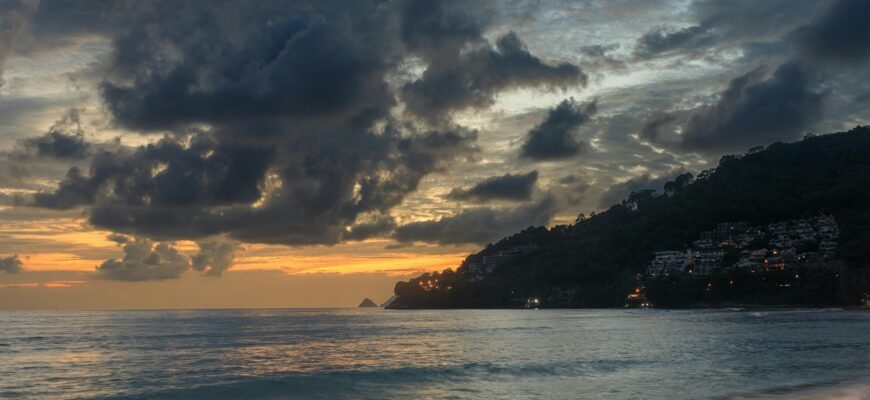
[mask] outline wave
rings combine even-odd
[[[102,400],[157,400],[239,399],[266,400],[322,399],[352,398],[357,399],[425,398],[467,398],[472,399],[489,397],[481,386],[468,383],[478,378],[490,381],[515,379],[519,376],[535,378],[536,375],[549,375],[558,372],[559,367],[533,366],[504,367],[488,364],[467,364],[454,367],[413,368],[413,367],[368,371],[339,371],[311,374],[294,374],[278,376],[253,378],[220,384],[122,394],[96,398]],[[870,400],[870,381],[848,383],[835,383],[829,382],[769,388],[757,392],[726,396],[713,396],[715,400]]]
[[[462,397],[473,394],[475,385],[468,383],[478,380],[513,380],[519,377],[538,377],[568,375],[587,375],[618,370],[638,363],[633,361],[619,360],[599,360],[565,363],[510,365],[503,365],[488,363],[471,363],[445,367],[407,367],[364,371],[335,371],[305,374],[301,373],[242,379],[220,384],[123,394],[94,398],[104,400],[126,399],[137,400],[166,399],[257,399],[261,400],[300,399],[368,398],[375,399],[391,398],[391,394],[404,398],[415,398],[414,393],[436,390],[442,392],[452,390],[463,393]]]
[[[771,315],[805,314],[832,313],[847,311],[843,308],[795,308],[793,309],[765,309],[749,312],[750,315],[756,317],[761,317]]]
[[[820,391],[816,393],[807,394],[797,397],[791,397],[791,399],[798,400],[870,400],[870,384],[863,384],[846,387],[830,389],[825,391]]]
[[[860,381],[842,382],[828,382],[771,388],[755,393],[729,397],[726,399],[739,400],[766,399],[791,400],[870,400],[870,380],[866,379]]]

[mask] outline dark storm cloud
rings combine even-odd
[[[698,26],[687,28],[671,37],[674,51],[681,52],[726,46],[732,42],[744,47],[744,57],[770,57],[778,54],[787,60],[771,73],[765,68],[759,68],[732,80],[715,104],[693,111],[686,119],[676,113],[655,112],[645,122],[639,134],[640,138],[651,143],[676,150],[716,154],[727,152],[741,152],[756,145],[797,138],[824,120],[827,98],[820,88],[831,84],[837,77],[828,66],[861,66],[870,56],[870,30],[864,16],[870,13],[870,4],[863,1],[838,0],[824,3],[816,2],[770,2],[730,3],[698,1],[691,7],[701,22]],[[644,46],[642,39],[637,47],[640,53],[646,48],[650,54],[669,51],[664,44],[659,48]],[[679,120],[686,120],[681,135],[673,135]],[[788,43],[799,51],[795,54],[787,54]]]
[[[0,258],[0,271],[11,274],[18,273],[22,271],[22,266],[23,264],[18,257],[18,254]]]
[[[798,138],[822,119],[825,107],[825,93],[818,91],[819,79],[816,73],[796,63],[791,62],[780,65],[772,74],[764,67],[757,68],[730,81],[715,103],[690,111],[687,121],[682,125],[681,134],[677,135],[674,131],[679,118],[673,113],[657,112],[650,114],[644,122],[639,133],[640,139],[673,150],[714,154],[730,152],[742,152],[753,146]]]
[[[410,112],[431,122],[446,119],[451,111],[473,108],[483,108],[493,104],[495,95],[502,90],[524,87],[540,87],[554,89],[586,84],[587,76],[579,67],[568,63],[550,64],[531,54],[517,34],[510,32],[498,38],[493,46],[483,35],[489,21],[486,12],[488,2],[471,3],[454,1],[409,1],[399,3],[400,35],[402,42],[410,52],[420,57],[426,66],[422,77],[401,87],[401,98]]]
[[[466,2],[448,0],[444,1],[407,1],[399,2],[400,30],[400,37],[405,46],[411,51],[423,54],[428,60],[433,60],[439,57],[453,55],[457,50],[470,43],[479,43],[483,41],[483,34],[487,24],[484,16]]]
[[[591,186],[585,178],[572,174],[563,177],[556,181],[556,185],[550,186],[550,191],[555,194],[559,204],[560,210],[564,210],[572,212],[577,212],[577,206],[585,203],[587,193]]]
[[[122,259],[108,259],[95,268],[100,278],[109,280],[142,281],[176,279],[181,277],[183,273],[190,269],[198,272],[202,272],[204,276],[219,276],[233,265],[239,246],[238,242],[222,238],[210,238],[197,241],[198,252],[189,258],[176,249],[172,242],[156,242],[143,237],[133,237],[117,234],[112,234],[107,238],[122,247],[124,254]]]
[[[169,137],[131,152],[102,153],[95,155],[88,175],[75,168],[71,169],[56,191],[35,195],[34,202],[36,206],[63,209],[89,205],[89,220],[92,224],[124,233],[145,235],[167,239],[197,238],[224,233],[243,241],[292,244],[336,243],[345,227],[352,224],[360,213],[385,211],[395,206],[409,193],[415,191],[421,178],[430,173],[444,170],[449,160],[474,150],[475,132],[457,128],[451,131],[430,131],[404,135],[399,130],[389,129],[379,134],[358,132],[344,135],[322,135],[307,145],[314,147],[275,148],[222,145],[203,133],[192,137],[187,145]]]
[[[639,138],[654,144],[659,144],[671,139],[672,133],[667,130],[673,128],[673,124],[677,121],[677,117],[672,114],[660,111],[657,111],[650,114],[643,122],[641,130],[639,134]]]
[[[692,26],[672,31],[668,31],[663,28],[658,28],[645,34],[638,39],[636,52],[641,55],[647,56],[664,53],[676,50],[706,46],[714,42],[716,38],[708,28],[701,26]]]
[[[30,173],[27,167],[21,164],[19,160],[8,157],[8,155],[0,155],[0,187],[6,188],[20,186]],[[14,199],[5,194],[0,197],[0,204],[5,204],[9,202],[9,200]]]
[[[411,5],[412,13],[405,12],[402,28],[403,36],[410,49],[420,53],[428,64],[421,78],[407,84],[402,88],[401,97],[410,112],[430,121],[441,120],[452,111],[473,108],[483,108],[493,104],[497,93],[506,89],[525,87],[542,87],[554,89],[586,84],[587,76],[579,67],[568,63],[549,64],[530,53],[520,38],[513,31],[497,39],[494,47],[480,37],[480,32],[472,28],[465,18],[458,17],[432,2],[422,2],[427,4]],[[434,8],[423,18],[424,24],[418,26],[408,20],[427,8]],[[476,44],[471,51],[465,48],[470,44]],[[445,36],[451,27],[459,27]]]
[[[599,72],[603,70],[619,70],[626,67],[625,61],[619,59],[609,54],[620,48],[619,44],[601,45],[594,45],[584,46],[579,50],[584,59],[583,63],[585,68],[590,68]]]
[[[399,226],[396,230],[394,237],[397,241],[405,243],[424,242],[448,245],[467,244],[485,244],[526,228],[530,226],[548,225],[556,210],[556,202],[551,196],[535,203],[510,209],[476,208],[463,211],[455,215],[430,221],[415,222]]]
[[[568,185],[577,183],[581,181],[581,179],[576,176],[572,174],[573,175],[568,175],[559,179],[557,182],[562,185]]]
[[[93,204],[101,197],[139,206],[172,207],[197,205],[206,206],[228,205],[256,201],[260,195],[259,181],[265,172],[273,153],[271,149],[256,147],[221,146],[204,135],[196,135],[187,147],[175,140],[167,137],[156,143],[141,147],[131,154],[126,151],[98,153],[93,159],[89,176],[85,176],[78,168],[71,168],[55,193],[39,193],[34,200],[37,206],[61,209]]]
[[[75,39],[94,34],[103,34],[121,29],[136,15],[135,10],[146,5],[114,0],[78,0],[74,1],[60,0],[40,0],[31,18],[30,29],[33,36],[32,47],[26,50],[37,51],[70,44]]]
[[[576,138],[576,132],[579,127],[588,121],[595,114],[597,107],[595,102],[588,103],[583,108],[572,99],[562,101],[559,105],[550,110],[544,121],[529,131],[521,148],[521,156],[535,160],[555,160],[569,158],[590,151],[590,146],[588,142]]]
[[[740,0],[725,2],[713,0],[697,0],[690,5],[689,14],[695,18],[696,24],[677,28],[669,26],[657,26],[638,38],[635,44],[635,55],[644,58],[666,55],[683,54],[688,55],[706,52],[714,52],[731,47],[750,47],[765,42],[777,42],[781,40],[781,35],[805,22],[813,13],[820,3],[812,0],[773,0],[761,2],[750,0]]]
[[[128,237],[128,236],[115,233],[111,233],[105,238],[108,240],[116,243],[120,245],[126,244],[132,240],[132,238]]]
[[[144,2],[129,2],[113,0],[2,0],[0,4],[0,73],[4,60],[13,54],[32,57],[42,52],[73,44],[80,39],[95,35],[101,35],[116,32],[123,27],[129,26],[129,21],[137,14],[133,11],[148,7]]]
[[[168,6],[157,13],[161,20],[145,20],[160,27],[152,30],[149,25],[135,26],[115,39],[111,78],[102,83],[103,97],[116,122],[128,128],[142,130],[178,129],[197,123],[219,125],[217,132],[237,140],[288,134],[295,130],[347,127],[384,114],[395,102],[383,77],[398,60],[394,42],[378,24],[388,25],[387,16],[370,2],[346,3],[344,7],[316,3],[309,12],[301,5],[280,7],[270,2],[254,8],[233,1],[214,8],[209,2],[186,2]]]
[[[67,111],[60,120],[56,122],[50,127],[49,131],[42,136],[26,139],[22,141],[22,146],[27,153],[30,153],[38,157],[51,157],[61,159],[80,159],[88,156],[90,148],[90,143],[86,142],[84,136],[84,132],[81,126],[79,111],[74,108]]]
[[[756,145],[798,138],[822,118],[824,109],[824,94],[816,91],[817,81],[812,72],[795,63],[781,64],[769,77],[763,68],[754,70],[731,81],[716,103],[700,110],[692,115],[683,129],[681,144],[684,149],[709,153],[718,153],[730,151],[743,151]]]
[[[177,279],[190,267],[188,259],[183,255],[170,243],[156,243],[144,238],[136,238],[132,241],[123,244],[124,257],[120,259],[109,259],[95,268],[99,278],[110,280],[139,281]]]
[[[119,137],[106,141],[89,141],[90,134],[86,134],[80,116],[80,110],[71,107],[40,136],[33,136],[15,141],[14,147],[7,151],[0,151],[0,188],[23,192],[44,191],[53,186],[55,181],[69,171],[71,165],[85,165],[93,155],[108,152],[114,152],[125,148]],[[22,200],[20,193],[14,196]]]
[[[234,262],[236,253],[239,248],[239,243],[235,241],[223,239],[207,239],[196,241],[200,251],[191,257],[191,266],[193,270],[203,272],[208,276],[218,277],[232,266]]]
[[[390,216],[380,216],[372,221],[359,223],[354,225],[345,231],[342,238],[349,241],[360,241],[375,237],[384,237],[391,233],[395,229],[396,225],[395,219]]]
[[[38,1],[32,0],[7,0],[0,3],[0,88],[5,84],[3,74],[6,60],[16,49],[19,38],[28,31],[29,21],[30,16],[38,4]]]
[[[859,0],[839,0],[830,3],[812,23],[797,30],[795,38],[799,47],[808,59],[823,63],[833,62],[854,65],[860,64],[870,58],[870,22],[867,17],[870,13],[870,2]]]
[[[480,182],[469,188],[454,188],[445,198],[452,200],[464,201],[485,202],[495,200],[518,201],[524,201],[530,199],[538,178],[538,171],[534,170],[525,174],[518,174],[514,175],[509,173],[502,176],[492,177]]]
[[[28,139],[24,141],[26,147],[34,149],[37,156],[42,157],[69,158],[83,158],[87,156],[87,152],[89,145],[84,139],[83,135],[77,134],[68,134],[58,131],[51,131],[42,136]]]
[[[113,48],[99,92],[114,125],[140,132],[169,131],[169,137],[136,149],[95,150],[90,168],[71,168],[56,190],[34,195],[32,205],[60,209],[84,207],[90,224],[117,232],[159,240],[201,239],[221,235],[244,242],[292,244],[328,244],[390,234],[394,223],[388,220],[367,221],[371,215],[385,215],[416,189],[425,175],[446,171],[451,162],[476,152],[477,133],[450,122],[447,111],[488,105],[499,91],[519,87],[561,88],[586,82],[582,70],[570,64],[550,64],[532,55],[515,33],[505,34],[492,44],[482,36],[488,27],[482,3],[436,2],[380,2],[294,3],[265,1],[256,3],[160,2],[130,6],[130,12],[118,13],[115,7],[93,7],[125,21],[98,29],[113,37]],[[425,68],[423,77],[398,88],[408,110],[428,118],[437,114],[437,124],[396,120],[392,112],[399,103],[390,84],[409,59],[419,60]],[[437,86],[450,92],[426,93]]]

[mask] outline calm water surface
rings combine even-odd
[[[408,311],[339,309],[333,310],[229,310],[33,312],[0,311],[0,399],[233,399],[454,398],[655,399],[804,398],[870,399],[870,312],[834,310],[727,311],[602,310]]]

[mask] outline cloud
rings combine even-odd
[[[427,60],[428,64],[421,78],[405,85],[401,91],[401,97],[410,112],[430,121],[438,121],[452,111],[470,108],[482,108],[492,105],[496,94],[507,89],[527,87],[543,87],[551,89],[563,89],[573,86],[585,86],[588,76],[578,67],[568,63],[548,64],[530,53],[517,35],[511,32],[498,38],[494,48],[485,43],[475,50],[463,52],[463,46],[455,46],[438,52],[438,57]]]
[[[120,245],[123,245],[128,243],[133,239],[125,235],[114,233],[110,233],[112,234],[107,235],[106,239],[110,241],[114,242]]]
[[[405,60],[474,39],[450,39],[456,36],[482,37],[478,18],[469,18],[458,31],[450,20],[446,28],[411,32],[401,26],[420,28],[439,23],[428,12],[409,14],[406,10],[424,6],[403,2],[392,4],[363,1],[338,4],[322,2],[306,4],[264,1],[253,7],[232,2],[217,4],[205,1],[157,2],[144,9],[124,14],[125,25],[112,28],[113,48],[99,89],[103,103],[115,127],[147,134],[166,132],[165,138],[145,146],[94,152],[89,168],[71,168],[55,190],[35,194],[30,205],[58,209],[84,208],[90,224],[120,233],[160,240],[200,239],[223,235],[238,241],[295,245],[332,244],[359,236],[365,229],[357,219],[369,215],[384,215],[415,190],[425,176],[446,171],[451,162],[476,153],[477,132],[442,120],[436,128],[396,119],[393,109],[398,105],[395,90],[389,84]],[[486,90],[536,79],[528,68],[548,74],[560,68],[536,64],[513,35],[500,41],[499,49],[478,52],[477,58],[498,68],[489,72],[506,74]],[[356,225],[357,233],[345,234],[347,227]],[[471,11],[474,7],[455,8],[453,12]],[[421,18],[419,26],[407,18]]]
[[[772,74],[768,74],[766,68],[759,67],[730,81],[715,103],[692,111],[687,121],[682,127],[680,136],[672,134],[667,129],[677,119],[674,115],[658,112],[651,115],[644,123],[639,134],[642,139],[654,144],[677,150],[710,154],[720,154],[728,152],[742,152],[753,146],[798,138],[822,119],[825,107],[825,93],[817,91],[818,79],[813,72],[796,63],[790,62],[779,66]]]
[[[223,239],[208,239],[196,242],[199,248],[198,253],[191,257],[191,268],[196,271],[204,272],[206,276],[219,276],[233,265],[236,252],[239,248],[239,243],[235,241]]]
[[[383,212],[399,204],[406,195],[414,191],[424,175],[445,169],[447,161],[473,151],[476,132],[456,127],[453,131],[427,131],[407,135],[391,127],[385,132],[320,137],[321,149],[223,145],[203,133],[184,141],[168,138],[132,151],[106,152],[95,155],[88,176],[75,167],[71,169],[56,191],[37,194],[32,201],[35,206],[60,209],[88,206],[89,221],[94,225],[123,233],[166,239],[193,239],[222,234],[247,242],[295,244],[328,244],[338,242],[345,227],[353,223],[358,215],[368,212]]]
[[[840,63],[848,65],[860,65],[870,57],[870,25],[867,20],[867,15],[870,15],[870,2],[859,0],[838,0],[828,3],[827,7],[823,9],[820,16],[807,25],[802,27],[795,32],[795,40],[806,59],[816,62],[825,63]]]
[[[451,55],[457,50],[470,43],[480,43],[483,39],[483,32],[486,27],[487,22],[481,13],[477,13],[475,7],[469,7],[468,2],[445,0],[443,1],[403,1],[398,3],[398,13],[400,17],[400,37],[405,46],[413,52],[421,54],[429,60]]]
[[[712,153],[718,153],[730,151],[743,151],[755,145],[771,143],[776,141],[796,139],[804,134],[806,130],[822,119],[824,108],[824,94],[815,90],[816,81],[812,73],[795,63],[786,63],[781,65],[767,78],[763,68],[754,70],[731,81],[716,104],[704,108],[692,115],[683,130],[682,145],[684,149]]]
[[[0,134],[5,139],[9,139],[19,137],[23,134],[27,133],[30,126],[29,121],[36,118],[39,115],[67,104],[68,99],[17,95],[19,96],[6,95],[0,98],[0,118],[3,122],[2,130],[0,130]]]
[[[604,45],[598,44],[594,45],[583,46],[580,50],[580,54],[585,58],[583,64],[585,68],[592,68],[597,71],[606,70],[618,70],[623,69],[627,66],[625,62],[609,54],[619,49],[621,45],[617,44]]]
[[[198,272],[202,272],[204,276],[218,277],[233,266],[236,254],[240,247],[238,242],[224,238],[216,237],[204,239],[197,241],[198,251],[189,257],[178,251],[173,242],[156,242],[144,237],[124,235],[113,233],[106,238],[117,243],[124,250],[124,257],[120,260],[112,258],[95,267],[99,277],[108,280],[141,281],[177,279],[181,277],[183,273],[190,269]]]
[[[678,170],[658,177],[654,177],[650,174],[645,174],[635,177],[623,182],[612,185],[602,194],[599,200],[599,208],[606,209],[619,203],[628,197],[631,193],[649,189],[661,191],[666,183],[673,180],[679,175],[686,171]]]
[[[639,136],[643,140],[656,144],[659,144],[671,139],[672,132],[668,131],[678,119],[675,115],[661,111],[656,111],[647,116],[643,123]]]
[[[520,88],[554,90],[583,87],[591,62],[631,61],[632,41],[647,32],[650,19],[675,12],[664,5],[618,6],[588,12],[606,15],[617,7],[631,28],[603,40],[597,32],[580,41],[551,33],[561,31],[565,20],[526,6],[508,7],[481,2],[440,1],[258,2],[256,8],[244,3],[203,1],[130,3],[87,2],[79,6],[44,0],[29,24],[40,46],[106,39],[112,42],[110,54],[100,54],[82,46],[83,55],[100,55],[97,98],[112,130],[125,135],[125,143],[155,142],[135,148],[105,149],[95,142],[83,150],[62,150],[87,144],[72,126],[27,142],[47,157],[65,156],[70,168],[57,187],[34,196],[31,204],[54,209],[80,209],[93,227],[158,241],[203,240],[219,235],[236,241],[293,245],[332,244],[394,234],[396,211],[422,185],[447,179],[447,188],[458,187],[450,176],[438,176],[477,152],[478,132],[456,125],[451,115],[489,105],[503,93]],[[601,192],[597,185],[619,175],[620,162],[634,160],[656,175],[680,163],[691,165],[700,158],[678,152],[714,153],[720,148],[749,148],[735,121],[772,110],[750,100],[799,81],[793,77],[778,78],[766,71],[753,76],[736,91],[738,101],[710,100],[711,106],[688,111],[683,104],[695,104],[721,66],[744,65],[749,61],[730,58],[688,65],[684,77],[660,82],[660,74],[641,83],[622,79],[627,86],[594,88],[607,98],[607,112],[624,110],[632,125],[604,130],[606,117],[591,119],[598,104],[555,104],[548,117],[517,145],[527,160],[568,160],[536,167],[546,178],[566,175],[551,169],[570,164],[584,175],[578,186],[543,182],[560,203],[562,192],[577,193],[568,204]],[[656,48],[664,53],[694,47],[716,51],[726,42],[740,46],[756,40],[788,50],[779,36],[810,19],[814,5],[798,1],[794,11],[781,1],[720,3],[696,1],[686,15],[654,21],[673,24],[659,27],[664,42],[683,44]],[[499,138],[481,134],[486,148],[488,178],[508,173],[500,161],[516,136],[515,126]],[[677,151],[657,155],[629,135],[638,129],[637,115],[655,109],[667,109],[672,115],[641,135],[643,139]],[[484,201],[490,188],[470,183],[453,193],[470,201]],[[528,29],[531,25],[510,25],[521,12],[536,24],[553,24],[550,30]],[[535,199],[537,182],[501,197]],[[594,153],[578,156],[593,149],[578,131],[598,133]],[[636,75],[646,77],[659,63],[639,63]],[[684,125],[693,113],[713,127]],[[42,183],[58,177],[62,172],[36,173]],[[807,73],[806,92],[816,94],[814,77]],[[809,94],[799,111],[814,111]],[[565,9],[581,18],[587,6]],[[687,100],[662,107],[676,96]],[[800,136],[787,131],[776,138]]]
[[[505,236],[531,226],[547,225],[556,211],[556,202],[551,196],[534,203],[510,209],[478,208],[465,210],[455,215],[434,220],[409,223],[397,227],[394,237],[398,241],[403,243],[424,242],[446,245],[471,244],[485,244],[499,239]]]
[[[540,87],[553,90],[586,85],[588,77],[578,66],[568,63],[549,63],[532,54],[514,31],[498,37],[493,45],[483,35],[492,14],[488,9],[489,2],[430,1],[399,2],[400,38],[406,49],[419,58],[425,68],[422,76],[402,86],[399,94],[408,112],[431,122],[442,122],[449,119],[449,112],[472,108],[484,108],[493,104],[498,93],[510,89],[528,87]]]
[[[591,147],[588,142],[577,139],[575,135],[578,128],[589,120],[597,110],[597,102],[591,102],[582,107],[572,99],[566,99],[550,110],[544,121],[529,131],[521,148],[520,156],[539,161],[565,159],[590,151]]]
[[[378,24],[386,24],[385,17],[369,1],[343,8],[317,2],[309,12],[301,6],[269,4],[263,7],[247,7],[239,3],[225,3],[214,10],[209,2],[191,2],[181,6],[158,8],[159,21],[147,19],[116,38],[110,77],[101,84],[103,100],[116,122],[128,128],[148,131],[177,129],[200,123],[219,125],[215,132],[238,139],[265,138],[313,129],[349,127],[383,115],[395,100],[384,78],[395,62],[393,43]],[[184,15],[200,15],[193,24]],[[149,29],[146,24],[157,24],[160,29]],[[165,62],[168,56],[174,57],[172,62]],[[269,11],[285,14],[270,15]]]
[[[3,74],[6,60],[16,49],[19,38],[29,30],[29,17],[40,3],[34,0],[10,0],[0,3],[0,32],[0,87],[4,86],[5,82],[3,78]]]
[[[30,174],[29,168],[14,154],[4,154],[0,153],[0,187],[6,188],[18,186],[24,184],[26,179]]]
[[[518,201],[530,200],[534,188],[538,178],[538,171],[534,170],[525,174],[519,174],[513,175],[509,173],[502,176],[492,177],[478,183],[468,189],[456,188],[446,195],[446,199],[461,201],[485,202],[495,200]]]
[[[555,193],[557,199],[561,210],[576,212],[576,207],[585,202],[587,193],[591,186],[586,179],[573,174],[569,174],[556,181],[556,185],[551,186],[550,190]]]
[[[26,139],[21,142],[25,153],[39,157],[49,157],[61,159],[82,159],[89,155],[91,144],[85,141],[84,132],[81,126],[80,111],[74,107],[65,112],[63,116],[51,126],[48,132],[41,136]]]
[[[724,2],[712,0],[696,0],[690,4],[689,13],[696,22],[687,26],[677,27],[667,25],[655,27],[638,38],[635,43],[634,55],[642,59],[673,55],[694,56],[699,54],[714,53],[736,47],[744,49],[744,57],[750,52],[751,47],[764,43],[776,43],[781,41],[781,36],[807,20],[819,6],[819,2],[811,0],[771,0],[763,2],[748,0],[739,0]]]
[[[96,155],[91,163],[90,176],[86,176],[77,168],[71,168],[56,192],[37,194],[34,205],[50,208],[66,209],[78,206],[94,204],[98,200],[105,201],[116,200],[130,204],[160,206],[225,205],[256,201],[260,195],[258,181],[265,172],[272,154],[270,149],[259,147],[220,146],[205,136],[195,136],[187,146],[172,138],[166,138],[156,143],[141,147],[131,154],[126,149],[116,152],[104,152]]]
[[[636,53],[641,56],[646,57],[689,48],[696,48],[709,45],[715,41],[716,37],[708,28],[697,25],[675,30],[667,30],[664,28],[658,28],[645,34],[638,39],[636,46]]]
[[[35,150],[36,155],[40,157],[71,158],[83,158],[87,156],[87,152],[89,145],[81,134],[74,134],[70,135],[57,131],[51,131],[42,136],[28,139],[24,142],[26,147]]]
[[[558,180],[557,182],[562,185],[569,185],[581,182],[580,178],[572,174],[563,177]]]
[[[97,266],[96,270],[100,278],[109,280],[140,281],[175,279],[180,277],[190,266],[189,260],[183,255],[170,243],[157,243],[145,238],[135,238],[134,240],[123,245],[124,256],[121,260],[110,259]]]
[[[18,273],[22,271],[22,266],[23,264],[18,257],[18,254],[0,258],[0,271],[10,274]]]
[[[382,215],[370,221],[356,224],[346,230],[343,235],[343,239],[349,241],[360,241],[375,237],[383,237],[388,235],[395,229],[396,225],[395,219],[393,217],[386,215]]]

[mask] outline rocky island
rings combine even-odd
[[[374,301],[368,298],[366,298],[359,304],[358,308],[377,308],[378,306]]]

